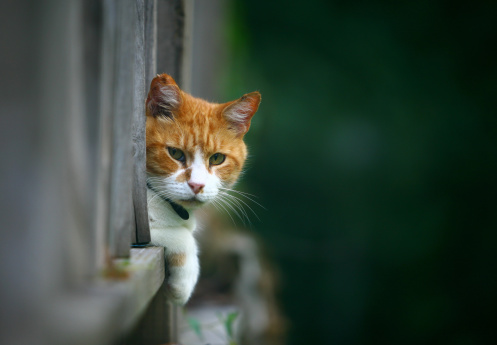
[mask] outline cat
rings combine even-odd
[[[197,226],[193,211],[205,204],[212,201],[235,183],[241,172],[247,156],[247,149],[243,139],[249,129],[252,118],[259,106],[261,99],[259,91],[249,93],[236,100],[222,104],[212,103],[192,96],[181,90],[172,77],[166,74],[160,74],[152,80],[146,103],[146,145],[147,195],[151,236],[151,244],[164,247],[166,264],[168,268],[167,283],[167,299],[177,305],[184,305],[191,296],[199,275],[198,249],[194,236]]]

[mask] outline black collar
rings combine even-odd
[[[189,218],[189,214],[187,210],[185,208],[160,194],[147,182],[147,187],[157,194],[161,199],[170,204],[173,209],[177,214],[178,216],[184,220],[188,220]]]

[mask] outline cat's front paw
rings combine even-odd
[[[168,264],[169,271],[169,275],[167,279],[167,292],[166,290],[167,299],[174,304],[183,305],[188,301],[195,287],[198,277],[199,269],[198,260],[196,256],[188,258],[185,258],[181,260],[174,260],[178,258],[170,257],[165,257]]]

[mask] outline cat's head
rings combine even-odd
[[[251,119],[257,110],[261,99],[259,92],[249,93],[236,100],[222,104],[211,103],[194,97],[180,90],[173,78],[165,73],[153,78],[146,102],[146,142],[148,182],[157,193],[187,208],[195,208],[214,199],[223,188],[227,188],[234,184],[241,172],[247,156],[247,150],[243,138],[250,126]]]

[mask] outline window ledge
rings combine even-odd
[[[165,276],[164,261],[164,249],[160,247],[131,248],[130,260],[116,259],[114,264],[124,269],[124,274],[118,279],[100,278],[84,290],[55,296],[51,303],[47,301],[45,305],[50,311],[44,321],[44,331],[48,344],[102,344],[114,342],[116,338],[129,331],[138,320],[162,284]]]

